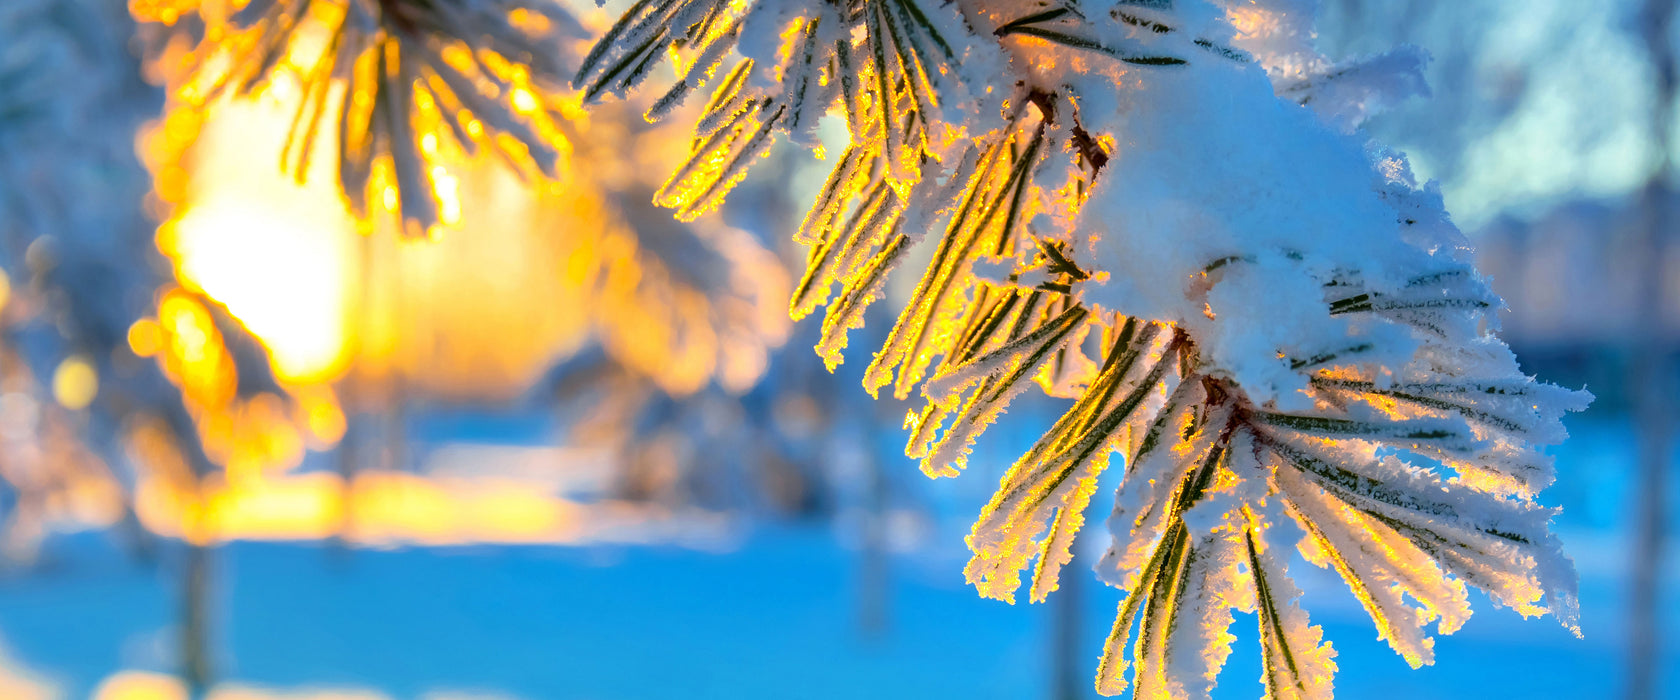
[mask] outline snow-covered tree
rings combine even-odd
[[[1487,328],[1497,300],[1468,262],[1467,247],[1431,187],[1416,184],[1402,156],[1362,140],[1356,127],[1369,112],[1422,87],[1415,49],[1335,64],[1312,49],[1312,2],[1290,0],[1043,2],[637,0],[584,59],[574,85],[590,98],[631,92],[671,56],[676,78],[646,115],[656,120],[698,88],[710,89],[688,161],[671,176],[656,199],[686,218],[714,208],[777,137],[815,146],[817,122],[832,111],[844,117],[851,140],[795,237],[812,251],[791,305],[797,317],[827,305],[819,351],[833,364],[891,273],[910,260],[927,261],[864,385],[927,401],[907,418],[911,453],[931,476],[956,475],[974,441],[1030,383],[1075,403],[1006,475],[971,534],[968,577],[985,595],[1012,600],[1032,559],[1031,598],[1052,592],[1098,475],[1120,451],[1126,472],[1108,526],[1115,541],[1097,568],[1104,579],[1127,590],[1096,681],[1104,693],[1120,693],[1129,659],[1138,696],[1206,697],[1229,650],[1232,610],[1257,611],[1270,696],[1327,696],[1335,652],[1308,621],[1287,571],[1291,549],[1343,576],[1390,645],[1414,666],[1432,661],[1427,622],[1450,634],[1469,616],[1466,584],[1525,615],[1548,612],[1575,629],[1575,575],[1534,496],[1554,478],[1542,446],[1562,440],[1561,414],[1584,407],[1588,395],[1533,382]]]
[[[135,128],[155,110],[160,96],[140,79],[139,66],[126,52],[132,23],[119,9],[79,0],[29,0],[4,7],[5,59],[0,65],[0,172],[10,187],[0,194],[0,263],[12,285],[3,340],[37,382],[43,407],[54,399],[78,414],[76,437],[129,490],[137,477],[125,446],[139,434],[171,453],[187,479],[213,466],[194,418],[207,394],[227,389],[226,401],[275,390],[263,350],[219,304],[187,290],[176,289],[168,266],[155,248],[142,206],[148,178],[133,153]],[[194,322],[194,352],[219,364],[209,378],[217,387],[181,381],[180,375],[136,357],[130,342],[134,323],[164,308],[188,311]],[[69,400],[47,384],[73,366],[82,377],[79,400]],[[172,334],[160,329],[160,344]]]
[[[228,430],[206,429],[207,416],[227,416],[261,395],[280,402],[265,350],[222,305],[180,285],[156,247],[143,205],[149,177],[135,155],[135,132],[162,100],[141,78],[139,65],[128,51],[133,22],[118,6],[85,0],[24,0],[0,5],[0,178],[0,268],[11,285],[0,332],[0,351],[7,376],[28,375],[35,399],[25,411],[50,418],[26,427],[39,433],[13,437],[9,466],[35,472],[33,481],[69,485],[84,477],[91,462],[118,497],[119,516],[131,532],[139,533],[134,490],[148,475],[193,499],[203,478],[226,460]],[[205,553],[198,502],[182,508],[188,547],[184,575],[183,646],[187,675],[198,680],[206,675]],[[24,452],[35,460],[10,460]],[[49,431],[54,422],[70,430]],[[68,441],[74,448],[53,450]]]

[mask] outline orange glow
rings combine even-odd
[[[315,540],[341,536],[357,545],[390,546],[406,544],[447,545],[474,543],[575,543],[584,537],[585,512],[599,506],[578,504],[550,494],[526,480],[485,478],[429,478],[405,472],[367,471],[356,475],[349,489],[336,473],[314,472],[239,482],[211,479],[194,497],[157,478],[143,479],[136,492],[136,509],[142,523],[150,530],[164,536],[191,538],[194,525],[201,525],[218,540]]]
[[[189,696],[185,684],[177,678],[161,674],[136,671],[124,671],[112,675],[99,685],[93,696],[93,700],[186,700]]]
[[[434,185],[434,193],[439,203],[439,219],[444,226],[457,226],[460,222],[460,204],[458,194],[458,180],[448,170],[441,166],[433,166],[431,173]]]
[[[517,395],[549,364],[596,333],[616,358],[679,394],[714,380],[743,391],[757,379],[788,324],[780,303],[790,283],[775,256],[746,233],[713,221],[695,225],[699,236],[735,262],[728,297],[716,303],[676,274],[613,203],[634,190],[641,167],[669,170],[646,159],[681,157],[682,133],[664,142],[589,124],[573,100],[557,101],[534,87],[526,68],[499,56],[483,55],[483,65],[508,84],[506,99],[559,154],[559,180],[531,187],[532,151],[448,103],[420,93],[413,106],[415,132],[443,227],[426,232],[433,242],[401,240],[391,216],[354,220],[339,189],[335,138],[315,139],[304,176],[295,180],[255,153],[280,153],[302,92],[289,72],[320,47],[296,47],[257,98],[177,106],[139,142],[163,204],[157,247],[174,262],[181,287],[161,294],[155,317],[130,326],[127,343],[139,356],[155,358],[186,395],[208,465],[154,418],[129,425],[130,445],[146,469],[135,488],[135,512],[147,530],[196,542],[341,538],[357,544],[578,541],[599,525],[649,519],[624,504],[579,504],[563,499],[550,484],[477,476],[427,477],[388,471],[361,471],[348,483],[336,473],[288,473],[309,449],[326,449],[343,438],[349,421],[339,390],[362,412],[414,395],[485,400]],[[286,397],[239,392],[243,358],[228,351],[232,332],[222,308],[265,344]],[[370,209],[401,209],[392,162],[377,159],[367,189]],[[331,101],[349,99],[351,113],[373,109],[370,93],[335,88]],[[476,158],[465,155],[447,121],[455,120],[479,148]],[[598,156],[574,155],[569,133],[586,134]],[[443,60],[475,65],[463,46],[447,46]],[[551,113],[577,119],[562,134]]]
[[[152,357],[163,350],[163,332],[155,320],[147,318],[135,322],[128,331],[127,338],[131,349],[140,357]]]
[[[285,379],[304,381],[328,377],[340,369],[345,346],[343,328],[346,269],[343,241],[348,225],[325,212],[311,212],[265,204],[263,198],[219,194],[191,206],[174,226],[181,274],[223,304],[270,347],[276,372]]]
[[[489,152],[472,161],[436,129],[421,129],[420,146],[449,165],[430,168],[441,221],[463,233],[412,244],[392,240],[390,221],[356,223],[347,212],[336,183],[336,143],[318,139],[306,182],[301,186],[250,152],[279,150],[296,105],[272,93],[263,99],[217,103],[196,119],[176,110],[142,143],[155,171],[167,170],[168,152],[200,135],[190,154],[176,155],[190,173],[177,202],[176,220],[159,230],[159,248],[176,261],[181,279],[222,303],[270,348],[279,378],[293,391],[338,380],[353,365],[372,378],[401,374],[418,389],[481,398],[514,395],[556,355],[583,341],[588,308],[573,304],[532,304],[533,300],[575,298],[590,280],[566,280],[554,270],[571,238],[535,227],[539,208],[583,206],[602,194],[594,190],[558,202],[534,202],[528,185]],[[340,408],[321,406],[298,413],[313,445],[330,445],[342,431]],[[372,207],[400,205],[385,162],[374,168]],[[141,324],[130,330],[130,344],[139,355],[157,352],[152,327]],[[577,219],[595,227],[597,203]],[[421,118],[441,119],[433,104]],[[469,133],[484,128],[475,121],[465,125]]]
[[[80,410],[92,402],[98,392],[98,378],[97,371],[85,356],[76,355],[64,359],[55,370],[52,380],[53,395],[60,405],[71,410]]]
[[[18,662],[8,654],[0,649],[0,696],[9,700],[54,700],[60,696],[58,689],[49,681],[41,677]]]
[[[1253,36],[1268,28],[1274,24],[1275,19],[1271,12],[1263,8],[1240,5],[1233,5],[1227,9],[1226,18],[1241,37]]]
[[[165,368],[181,385],[189,400],[203,407],[221,406],[232,399],[237,379],[231,358],[227,357],[219,333],[209,312],[191,295],[179,289],[167,291],[159,306],[158,322],[167,337]]]
[[[184,682],[173,676],[147,671],[126,670],[117,672],[103,681],[93,695],[93,700],[188,700],[192,695]],[[273,690],[235,683],[223,683],[215,686],[203,696],[205,700],[389,700],[388,696],[374,691],[355,689],[315,689],[296,691]]]
[[[197,9],[200,4],[200,0],[130,0],[128,4],[130,13],[137,19],[144,21],[156,21],[167,25],[171,25],[184,14]]]
[[[310,435],[315,443],[324,446],[335,444],[342,438],[347,428],[347,420],[330,387],[322,385],[297,387],[293,392],[304,425],[308,428]]]
[[[201,109],[179,106],[140,138],[140,149],[154,175],[157,196],[169,206],[169,221],[158,230],[158,249],[175,261],[178,280],[221,303],[270,349],[277,377],[284,381],[309,382],[332,379],[345,363],[344,310],[354,228],[334,184],[332,144],[327,138],[315,141],[306,185],[301,187],[282,175],[272,161],[253,162],[251,152],[279,152],[298,94],[285,88],[289,81],[277,78],[263,99],[223,102]],[[151,329],[142,324],[130,329],[130,346],[143,357],[156,351]],[[290,108],[281,98],[291,93]]]
[[[518,113],[523,114],[529,114],[535,111],[538,106],[537,100],[532,92],[524,88],[515,88],[512,93],[512,103]]]
[[[524,8],[516,8],[509,13],[510,23],[528,33],[537,34],[547,33],[551,27],[551,23],[548,18],[540,14],[532,12]]]
[[[305,436],[310,424],[308,411],[322,412],[320,435],[331,434],[334,441],[343,431],[333,428],[328,410],[310,406],[297,415],[285,400],[269,392],[241,398],[238,394],[238,370],[210,311],[193,293],[177,288],[166,291],[158,306],[158,319],[131,326],[131,341],[138,349],[154,349],[167,376],[181,388],[188,407],[195,418],[205,454],[216,464],[226,468],[230,478],[247,479],[268,468],[287,468],[300,462],[306,443],[321,446],[331,443],[325,437]],[[166,448],[171,457],[163,458],[158,445],[168,442],[167,431],[153,431],[152,446],[141,445],[136,448],[152,456],[142,460],[156,468],[159,459],[180,461],[178,446]],[[331,391],[323,388],[310,395],[315,402],[333,401]]]

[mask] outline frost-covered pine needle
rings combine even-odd
[[[1127,591],[1099,668],[1097,689],[1113,695],[1133,685],[1139,697],[1207,697],[1229,650],[1232,609],[1256,613],[1268,697],[1329,697],[1336,662],[1289,575],[1290,549],[1341,574],[1392,648],[1414,666],[1433,660],[1426,624],[1450,634],[1468,617],[1467,585],[1528,616],[1547,612],[1576,629],[1575,572],[1548,525],[1555,512],[1533,499],[1553,478],[1544,447],[1562,440],[1561,414],[1584,408],[1590,395],[1533,382],[1488,328],[1501,303],[1469,264],[1467,247],[1432,186],[1415,183],[1402,156],[1367,144],[1353,130],[1373,109],[1424,89],[1415,49],[1335,64],[1313,51],[1311,0],[1109,0],[1047,3],[1006,0],[635,0],[583,61],[573,83],[591,100],[636,89],[672,56],[676,77],[646,116],[657,120],[695,91],[708,91],[688,159],[657,197],[684,218],[715,208],[777,137],[808,144],[819,115],[843,116],[851,139],[794,238],[810,248],[809,266],[791,301],[796,317],[827,306],[819,350],[832,365],[891,274],[907,260],[928,260],[866,376],[866,388],[927,397],[927,408],[908,417],[909,451],[930,475],[956,475],[977,438],[1031,381],[1075,402],[1007,473],[973,529],[967,577],[985,595],[1011,601],[1030,562],[1033,600],[1052,592],[1100,472],[1113,465],[1126,471],[1108,524],[1114,540],[1098,574]]]
[[[329,136],[337,143],[337,178],[352,213],[367,218],[370,198],[377,209],[398,215],[408,236],[435,235],[438,226],[454,224],[442,148],[450,144],[468,157],[484,149],[505,160],[516,173],[552,177],[565,140],[563,106],[556,89],[564,82],[566,46],[584,35],[574,18],[550,0],[186,0],[133,3],[138,18],[173,25],[197,38],[197,45],[164,67],[177,99],[194,108],[224,95],[246,96],[270,89],[281,79],[296,90],[291,132],[279,157],[280,167],[303,180],[317,139]]]

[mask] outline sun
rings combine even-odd
[[[279,206],[265,199],[247,198],[235,192],[194,204],[174,225],[181,275],[223,304],[271,349],[276,372],[283,378],[298,381],[318,380],[335,372],[344,360],[345,227],[325,212]]]
[[[334,380],[349,361],[346,321],[352,293],[349,287],[357,235],[355,225],[340,201],[331,172],[332,158],[326,144],[317,144],[310,175],[302,184],[281,174],[273,161],[250,155],[278,151],[289,111],[274,100],[239,100],[215,104],[185,165],[193,173],[173,219],[159,229],[158,246],[176,264],[179,281],[219,301],[269,348],[278,378],[300,385]]]

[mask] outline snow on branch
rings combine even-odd
[[[656,199],[686,218],[716,207],[778,137],[809,144],[818,116],[842,115],[851,141],[795,236],[811,253],[791,305],[796,318],[827,305],[819,351],[833,365],[889,277],[909,260],[927,260],[887,339],[869,364],[865,388],[928,399],[907,421],[910,453],[931,476],[957,475],[973,443],[1031,382],[1075,402],[1006,474],[971,534],[968,578],[985,595],[1011,601],[1033,559],[1032,600],[1052,592],[1099,475],[1119,452],[1125,473],[1108,526],[1115,540],[1098,573],[1127,592],[1099,669],[1098,690],[1121,693],[1128,667],[1138,696],[1207,697],[1228,654],[1233,608],[1257,613],[1268,697],[1328,697],[1336,654],[1308,617],[1289,572],[1290,548],[1341,574],[1393,648],[1413,665],[1432,661],[1427,622],[1450,634],[1468,617],[1467,584],[1525,615],[1548,613],[1575,630],[1575,575],[1534,495],[1553,478],[1544,446],[1562,441],[1561,414],[1584,408],[1590,395],[1535,383],[1486,327],[1501,303],[1465,261],[1467,246],[1430,188],[1417,185],[1400,156],[1362,142],[1356,124],[1381,105],[1424,90],[1415,49],[1336,65],[1312,50],[1312,3],[1304,0],[1103,0],[1047,4],[1000,0],[636,0],[582,62],[573,83],[590,101],[635,90],[671,58],[676,78],[645,116],[658,120],[695,91],[709,91],[688,158]]]
[[[436,236],[440,226],[457,223],[448,200],[454,180],[442,165],[445,140],[468,157],[487,150],[523,176],[557,177],[557,162],[566,143],[564,106],[556,90],[565,82],[567,44],[586,35],[575,19],[556,4],[542,0],[251,0],[241,3],[218,0],[151,0],[133,4],[138,19],[167,25],[196,40],[196,45],[165,62],[174,97],[191,106],[203,106],[223,96],[245,97],[267,90],[281,74],[294,81],[299,94],[288,137],[279,156],[280,167],[303,182],[316,140],[327,132],[335,136],[338,181],[350,210],[358,217],[368,217],[368,201],[399,216],[408,237]]]

